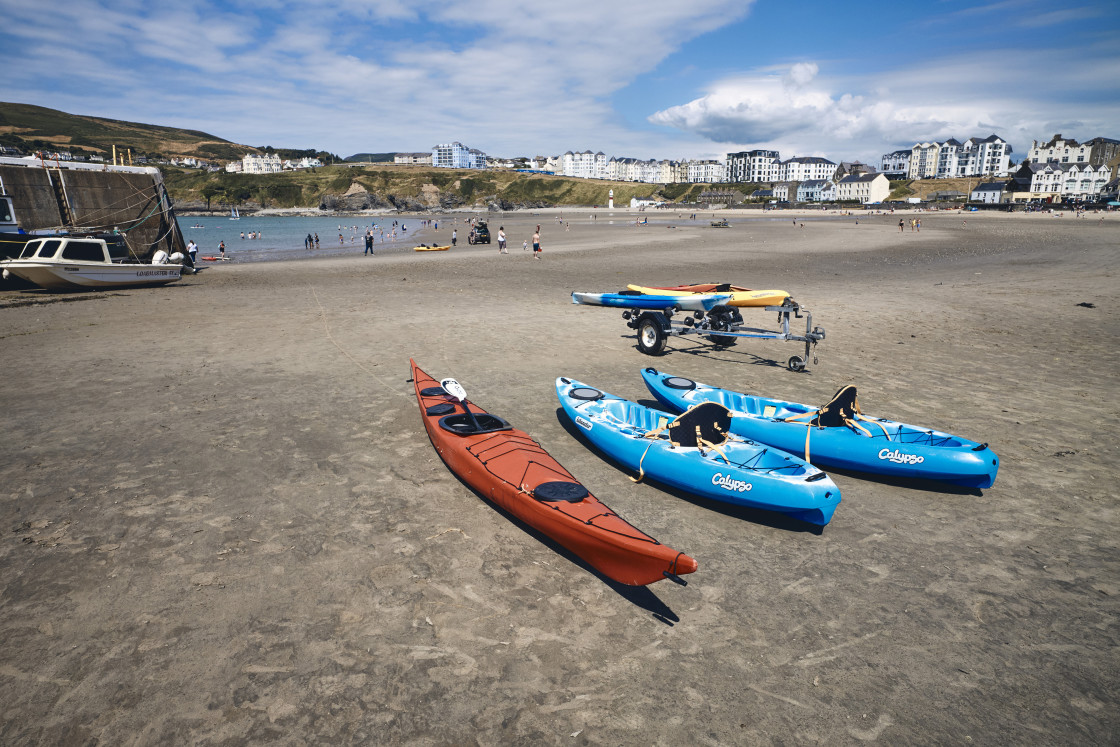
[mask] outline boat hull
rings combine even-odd
[[[657,400],[676,412],[681,412],[698,403],[717,402],[732,412],[731,431],[737,434],[801,456],[805,455],[807,429],[810,459],[816,465],[905,478],[929,479],[972,488],[988,488],[994,483],[999,467],[999,457],[985,445],[943,432],[883,419],[857,420],[869,432],[870,436],[848,427],[809,428],[804,421],[782,422],[778,419],[807,415],[818,409],[804,404],[749,395],[708,386],[646,367],[642,372],[647,387]]]
[[[2,263],[3,269],[15,276],[49,290],[68,290],[86,288],[99,288],[160,285],[178,281],[183,269],[181,265],[115,264],[94,262],[9,260]]]
[[[463,406],[447,394],[435,380],[410,361],[416,394],[425,428],[433,445],[449,469],[486,499],[558,543],[616,582],[628,585],[646,585],[670,576],[679,576],[694,572],[698,563],[691,557],[666,546],[629,524],[591,494],[535,441],[524,432],[510,427],[489,433],[469,434],[450,431],[440,423],[446,417],[464,413]],[[561,483],[569,490],[587,493],[578,500],[542,500],[535,496],[545,483]],[[487,412],[472,403],[466,404],[477,417]]]
[[[688,311],[708,311],[720,304],[724,304],[731,298],[731,294],[648,295],[625,293],[602,293],[572,292],[573,303],[579,304],[631,309],[654,310],[678,309]]]
[[[449,244],[444,246],[418,246],[414,247],[414,252],[448,251],[451,247]]]
[[[575,380],[561,377],[556,382],[557,396],[564,411],[592,444],[619,464],[659,482],[707,499],[781,513],[802,521],[821,526],[828,524],[841,500],[839,488],[823,472],[790,454],[752,442],[729,442],[721,445],[722,452],[670,445],[669,440],[645,438],[646,433],[662,426],[674,416],[608,394]],[[600,399],[588,400],[581,390],[602,394]]]
[[[725,304],[740,307],[760,307],[781,305],[790,294],[783,290],[754,290],[738,286],[714,284],[699,284],[668,287],[648,287],[631,284],[626,287],[630,290],[652,295],[687,296],[693,294],[731,293],[731,298]]]

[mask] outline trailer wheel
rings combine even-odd
[[[666,345],[667,337],[659,321],[651,315],[643,315],[637,325],[638,339],[638,347],[641,352],[648,355],[659,355],[663,352]]]
[[[788,369],[795,372],[799,372],[804,370],[806,366],[805,360],[799,356],[796,355],[789,358],[787,365]]]

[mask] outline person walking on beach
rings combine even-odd
[[[538,231],[534,234],[532,238],[533,242],[533,255],[535,259],[540,259],[541,250],[540,241],[539,226]]]
[[[453,229],[451,240],[452,244],[450,244],[454,247],[457,243],[457,229]]]
[[[507,239],[504,230],[504,226],[499,228],[498,235],[499,253],[504,254],[508,254],[506,247]]]
[[[196,257],[198,249],[196,244],[192,239],[187,246],[187,252],[190,257],[192,265],[196,262]]]
[[[523,251],[527,251],[528,249],[528,242],[529,241],[525,240],[523,242]]]
[[[226,250],[225,246],[224,241],[220,241],[219,246],[219,250],[221,258],[224,259],[226,258]]]
[[[368,230],[367,231],[364,238],[365,243],[365,247],[364,256],[367,254],[371,255],[374,253],[373,248],[373,238],[372,231]]]
[[[904,232],[904,223],[903,219],[900,218],[898,225],[899,227],[900,232]]]

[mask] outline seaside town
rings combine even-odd
[[[1120,189],[1120,140],[1099,136],[1081,142],[1056,134],[1046,141],[1034,140],[1025,156],[1016,163],[1011,145],[995,134],[984,137],[915,143],[911,148],[884,153],[878,164],[829,160],[820,156],[782,157],[779,151],[761,149],[726,153],[725,159],[643,160],[605,155],[602,151],[567,151],[561,155],[512,158],[494,157],[456,141],[436,145],[428,152],[394,153],[393,163],[468,170],[507,169],[521,172],[600,180],[657,184],[709,184],[714,187],[704,194],[703,203],[733,205],[748,201],[782,205],[849,202],[876,204],[887,201],[894,180],[967,178],[976,182],[967,190],[935,190],[932,200],[990,205],[1116,203]],[[223,165],[195,157],[177,157],[162,161],[164,165],[248,174],[268,174],[325,166],[320,158],[281,159],[276,153],[251,153]],[[48,161],[71,161],[76,158],[66,150],[37,154]],[[747,193],[734,189],[720,189],[719,184],[764,184]],[[634,198],[632,208],[659,204],[659,200]],[[19,151],[8,147],[6,155],[23,156]],[[148,158],[137,158],[136,164],[148,164]]]

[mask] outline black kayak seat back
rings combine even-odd
[[[845,426],[848,421],[854,420],[859,411],[857,396],[857,389],[855,385],[845,385],[839,389],[831,400],[821,408],[817,417],[813,419],[812,424],[821,427],[838,427]]]
[[[689,447],[699,447],[698,438],[706,442],[706,445],[720,446],[727,441],[731,420],[730,411],[723,405],[713,402],[706,402],[691,407],[668,425],[669,439],[674,446]]]

